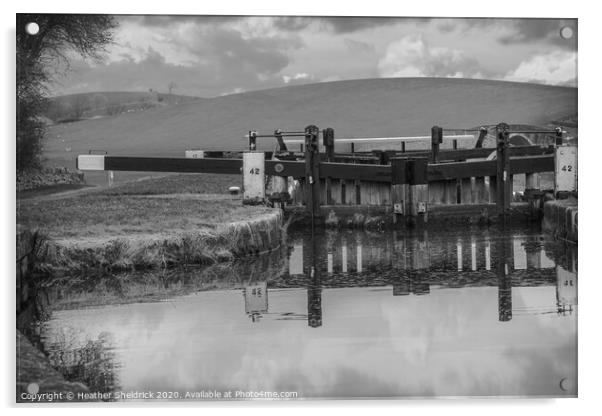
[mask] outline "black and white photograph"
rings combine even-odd
[[[557,17],[522,17],[517,9],[506,15],[456,16],[348,15],[342,6],[337,15],[229,14],[140,14],[16,13],[16,182],[15,265],[16,283],[16,403],[50,407],[73,403],[160,403],[164,406],[216,402],[348,400],[578,398],[578,17],[569,9]]]

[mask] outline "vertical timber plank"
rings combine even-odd
[[[489,202],[492,203],[497,203],[497,177],[495,176],[490,176],[489,179]]]
[[[359,197],[359,205],[368,205],[370,200],[370,197],[369,190],[365,181],[360,181],[359,188],[360,188]]]
[[[342,181],[338,179],[331,179],[330,182],[330,198],[331,196],[330,204],[333,205],[341,205],[342,203],[341,192],[342,191],[341,187],[341,183]]]
[[[485,182],[485,177],[476,177],[475,180],[475,196],[474,201],[479,204],[484,203],[488,203],[489,201],[488,195],[486,191]]]
[[[437,205],[446,204],[445,187],[445,183],[441,181],[429,182],[429,203]]]
[[[345,204],[348,205],[355,205],[356,203],[356,189],[355,182],[353,181],[346,181],[345,184],[345,189],[346,197]]]
[[[461,180],[461,197],[460,202],[463,204],[471,204],[472,202],[472,183],[471,178],[464,178],[462,179]]]

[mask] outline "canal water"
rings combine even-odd
[[[348,231],[311,233],[289,232],[287,248],[267,257],[226,266],[94,279],[94,283],[61,289],[50,318],[40,326],[41,341],[53,364],[71,379],[83,381],[95,392],[167,392],[167,398],[214,398],[216,394],[233,397],[338,398],[476,396],[577,396],[577,248],[555,242],[537,230],[500,231],[463,229],[412,233]]]

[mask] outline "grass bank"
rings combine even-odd
[[[243,206],[239,197],[227,195],[185,193],[152,194],[152,183],[143,182],[124,185],[125,189],[118,187],[103,191],[63,198],[51,198],[19,200],[17,222],[25,241],[34,229],[48,237],[43,248],[37,251],[41,257],[38,262],[43,269],[53,271],[73,271],[91,269],[118,271],[163,268],[181,265],[201,265],[227,261],[272,250],[280,245],[282,238],[283,217],[280,211],[260,206]],[[177,175],[185,179],[177,184],[177,177],[165,179],[155,188],[177,192],[191,188],[186,175]]]

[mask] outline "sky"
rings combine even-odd
[[[97,62],[73,56],[70,71],[56,78],[50,89],[53,95],[103,91],[149,91],[168,92],[170,84],[175,83],[174,94],[210,97],[297,84],[368,78],[397,77],[454,77],[504,80],[577,87],[577,20],[571,19],[395,18],[389,17],[201,16],[139,16],[116,16],[119,25],[114,34],[115,42],[108,47],[103,61]]]

